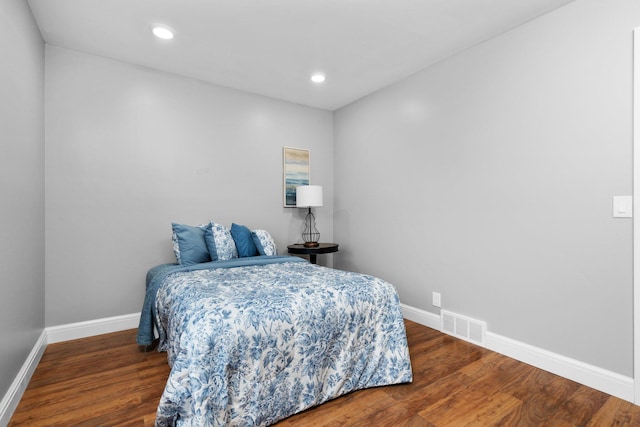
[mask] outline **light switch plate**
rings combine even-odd
[[[633,217],[633,203],[632,196],[613,196],[613,217]]]

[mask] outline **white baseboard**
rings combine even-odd
[[[628,401],[634,403],[634,379],[567,357],[502,336],[487,331],[486,340],[487,348],[512,358],[587,386]]]
[[[82,338],[129,329],[137,328],[140,316],[140,312],[135,314],[124,315],[108,318],[50,327],[44,329],[18,374],[0,403],[0,426],[6,426],[9,422],[46,348],[47,344]]]
[[[486,331],[486,348],[517,360],[595,389],[630,402],[634,403],[634,379],[570,358],[493,333]],[[405,318],[440,331],[441,325],[440,316],[405,304],[401,304],[402,311]]]
[[[404,318],[434,329],[440,330],[441,326],[441,320],[440,316],[421,309],[420,309],[400,303],[401,307]]]
[[[46,335],[46,331],[43,330],[23,365],[0,403],[0,426],[7,426],[17,406],[46,348],[47,342]]]
[[[69,324],[51,327],[46,328],[48,343],[54,343],[77,339],[129,329],[137,328],[140,317],[140,313],[135,313],[124,315]]]

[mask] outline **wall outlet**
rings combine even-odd
[[[432,295],[432,305],[436,307],[441,307],[441,294],[438,292],[433,292]]]

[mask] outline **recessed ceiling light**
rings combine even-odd
[[[153,25],[152,30],[153,34],[157,37],[164,40],[169,40],[173,38],[174,36],[174,31],[171,29],[165,26],[161,25]]]
[[[315,73],[311,76],[311,80],[315,83],[321,83],[325,81],[326,77],[327,76],[323,73]]]

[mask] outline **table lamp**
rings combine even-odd
[[[311,208],[323,206],[323,195],[322,186],[314,185],[305,185],[296,187],[296,206],[299,208],[308,208],[308,212],[305,219],[305,228],[302,234],[302,238],[304,242],[304,247],[319,247],[319,242],[320,234],[315,225],[315,217],[312,212]]]

